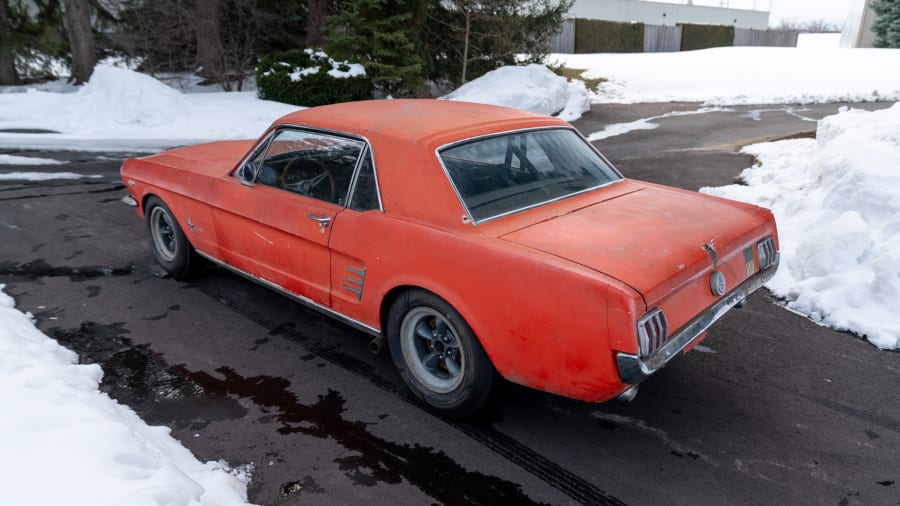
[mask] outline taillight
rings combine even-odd
[[[668,335],[668,324],[664,312],[660,309],[655,309],[642,317],[638,322],[637,326],[640,350],[642,358],[650,355],[660,348],[666,343]]]
[[[765,270],[774,264],[777,252],[773,238],[768,237],[757,243],[757,250],[759,262],[759,270]]]

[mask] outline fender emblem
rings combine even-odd
[[[191,232],[194,232],[203,233],[203,229],[195,225],[191,219],[189,218],[187,222],[187,224]]]

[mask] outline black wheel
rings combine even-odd
[[[157,197],[151,196],[147,201],[145,209],[145,217],[155,256],[159,264],[175,279],[186,279],[197,273],[202,265],[201,259],[196,253],[177,222],[170,209]]]
[[[494,370],[490,360],[471,329],[458,312],[447,303],[433,294],[422,290],[410,290],[400,295],[390,308],[387,325],[387,336],[392,358],[402,378],[414,393],[435,409],[450,416],[463,417],[471,415],[478,411],[488,399],[493,384]]]

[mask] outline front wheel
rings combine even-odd
[[[157,262],[173,277],[180,280],[188,278],[197,273],[202,264],[201,260],[189,242],[171,211],[159,198],[152,196],[147,200],[145,208],[146,221],[153,249]]]
[[[388,316],[387,335],[392,358],[403,379],[414,393],[432,407],[450,416],[464,417],[476,413],[487,401],[493,384],[494,370],[490,360],[471,329],[458,312],[447,303],[433,294],[422,290],[411,290],[401,295],[392,305]]]

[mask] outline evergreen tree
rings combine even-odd
[[[375,85],[388,94],[395,96],[409,96],[421,94],[425,86],[425,61],[419,43],[427,6],[427,0],[344,0],[339,11],[328,19],[328,52],[336,58],[360,61]]]
[[[9,7],[7,0],[0,0],[0,85],[15,85],[20,83],[20,79],[15,65],[16,49],[8,14]]]
[[[517,64],[515,54],[525,54],[529,62],[540,62],[548,51],[550,38],[561,29],[563,22],[573,0],[432,0],[430,4],[425,44],[429,57],[429,78],[439,86],[452,88],[498,67]]]
[[[872,29],[876,36],[875,47],[884,48],[900,48],[900,0],[876,0],[871,4],[876,16],[876,20],[873,25]]]
[[[50,72],[51,58],[65,58],[67,54],[67,44],[63,42],[65,35],[61,5],[61,0],[31,0],[27,3],[21,0],[0,0],[0,78],[0,85],[16,84],[21,80],[25,82],[53,77]],[[27,65],[17,69],[17,59],[19,63],[27,60]]]

